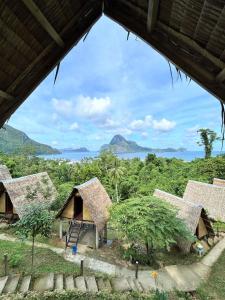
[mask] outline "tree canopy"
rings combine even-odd
[[[114,204],[111,209],[111,221],[114,228],[118,230],[122,237],[133,243],[140,243],[146,246],[146,249],[148,254],[153,250],[166,248],[172,244],[176,243],[176,239],[181,237],[184,239],[191,239],[191,234],[182,220],[177,217],[177,210],[172,206],[166,202],[151,196],[144,197],[132,198],[118,204]]]

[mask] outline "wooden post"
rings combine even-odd
[[[84,274],[84,260],[81,260],[80,269],[80,276],[83,276]]]
[[[59,236],[61,240],[63,237],[62,232],[63,228],[62,224],[62,220],[60,219],[59,223],[60,221],[59,226]]]
[[[99,234],[96,226],[95,225],[96,233],[96,249],[100,248],[99,247]]]
[[[135,274],[135,278],[138,279],[138,271],[139,263],[140,262],[136,261],[136,265]]]
[[[104,241],[107,245],[107,225],[106,223],[104,230]]]
[[[8,258],[7,254],[4,254],[4,275],[7,276],[8,274]]]

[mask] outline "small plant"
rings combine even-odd
[[[166,292],[160,291],[157,289],[153,298],[153,300],[169,300],[168,295]]]
[[[16,268],[17,267],[21,264],[23,257],[21,254],[15,254],[10,258],[9,263],[12,268]]]

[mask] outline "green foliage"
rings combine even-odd
[[[159,158],[152,154],[148,155],[144,162],[137,158],[129,160],[122,160],[117,158],[111,152],[104,152],[96,159],[86,159],[79,163],[69,164],[66,161],[62,162],[51,160],[45,160],[34,156],[10,155],[0,154],[0,163],[7,165],[13,177],[19,177],[45,171],[49,174],[60,195],[52,207],[57,211],[61,205],[65,200],[67,196],[71,191],[71,187],[82,183],[94,177],[98,177],[103,184],[112,199],[116,201],[115,192],[115,181],[113,181],[110,170],[114,168],[114,163],[116,159],[118,167],[123,169],[123,173],[117,181],[118,185],[118,191],[120,202],[130,198],[140,196],[147,196],[152,194],[156,188],[160,189],[178,196],[182,196],[188,180],[194,180],[211,183],[215,176],[225,180],[225,156],[219,156],[208,159],[197,159],[191,162],[187,162],[177,159],[173,159]]]
[[[168,300],[169,299],[167,293],[165,292],[160,291],[157,289],[153,298],[155,300]]]
[[[202,129],[204,128],[200,129],[199,128],[198,132],[200,135],[200,142],[198,142],[199,147],[200,146],[204,146],[205,154],[205,158],[210,158],[212,154],[213,147],[213,143],[217,140],[221,140],[220,139],[214,131],[207,128],[208,129]]]
[[[133,198],[118,204],[114,204],[111,209],[111,222],[114,228],[118,230],[123,238],[126,238],[133,243],[137,243],[146,245],[147,254],[151,253],[153,250],[166,248],[172,244],[176,243],[176,239],[181,237],[185,239],[191,239],[191,235],[183,221],[177,218],[177,210],[167,203],[152,196],[147,197]]]
[[[22,218],[18,221],[15,225],[17,229],[17,234],[22,237],[21,238],[25,239],[29,237],[30,235],[32,238],[32,266],[33,268],[34,256],[34,241],[36,236],[39,235],[46,237],[50,236],[53,222],[53,216],[49,211],[48,206],[45,204],[38,202],[34,202],[34,203],[27,205],[24,210]],[[34,196],[35,195],[29,195],[30,198]]]
[[[16,268],[17,267],[22,263],[23,259],[23,255],[19,253],[18,253],[14,254],[14,255],[10,257],[9,263],[12,268]]]
[[[59,151],[47,145],[41,144],[31,139],[24,133],[10,126],[5,124],[3,128],[1,129],[0,130],[0,151],[4,152],[5,153],[25,155],[26,156],[36,154],[48,154],[59,153]]]
[[[62,291],[46,292],[39,294],[41,293],[33,292],[28,292],[26,295],[26,299],[29,300],[38,300],[42,299],[43,300],[88,300],[86,299],[95,300],[148,300],[161,299],[159,298],[154,298],[154,296],[150,294],[149,295],[141,294],[136,292],[116,293],[99,292],[94,294],[92,293],[76,291],[67,291]],[[13,296],[8,295],[7,298],[9,300],[22,300],[24,299],[24,295],[19,294],[17,295],[11,295]],[[0,297],[0,299],[4,299],[1,296]]]

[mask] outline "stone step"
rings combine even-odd
[[[127,280],[130,286],[133,291],[138,291],[138,290],[134,282],[134,279],[130,277],[128,277]]]
[[[29,275],[24,277],[23,276],[22,280],[19,290],[20,293],[25,293],[29,290],[31,281],[31,276]]]
[[[74,280],[73,276],[71,275],[72,276],[67,276],[65,279],[65,289],[68,290],[73,290],[75,289]]]
[[[133,279],[135,285],[137,289],[137,291],[142,292],[143,292],[143,289],[138,279]]]
[[[144,292],[148,292],[156,289],[155,281],[152,279],[150,274],[149,273],[149,277],[143,278],[143,277],[138,279]]]
[[[114,278],[111,280],[112,286],[113,291],[123,292],[127,291],[131,291],[132,289],[129,284],[126,278],[122,277],[117,277],[119,278]]]
[[[3,292],[4,293],[14,293],[16,291],[20,277],[20,275],[12,275],[10,276],[9,276],[4,289]]]
[[[42,277],[35,280],[33,289],[36,291],[41,292],[46,291],[50,291],[54,289],[54,273],[50,273]]]
[[[98,280],[97,278],[97,283],[99,291],[104,291],[111,292],[112,290],[112,288],[109,280],[107,279],[99,278]]]
[[[3,291],[5,286],[8,279],[8,276],[3,276],[5,277],[0,277],[0,295],[1,295]]]
[[[87,290],[85,280],[83,276],[78,276],[80,277],[76,277],[75,280],[75,284],[77,289],[83,292],[86,292]]]
[[[94,293],[98,292],[98,288],[95,277],[93,276],[87,276],[89,277],[85,277],[86,284],[87,288],[88,291]]]
[[[176,287],[176,283],[172,277],[168,274],[168,272],[163,269],[158,272],[157,284],[158,289],[163,291],[164,290],[171,291],[175,289]]]
[[[63,274],[56,274],[55,279],[55,289],[58,290],[63,290],[64,286],[63,278]]]

